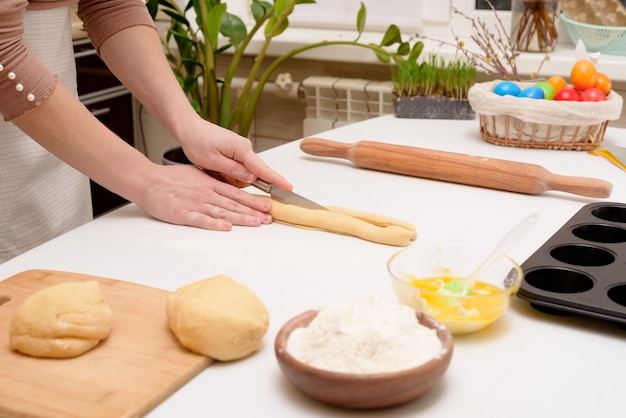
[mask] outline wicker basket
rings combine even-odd
[[[584,42],[585,46],[588,51],[600,52],[608,54],[621,55],[626,55],[626,27],[602,26],[579,22],[568,18],[565,14],[561,14],[561,18],[573,43],[576,44],[580,38]]]
[[[569,102],[500,96],[492,92],[494,86],[502,80],[495,81],[475,84],[470,90],[468,97],[471,105],[479,117],[481,134],[485,141],[498,145],[526,148],[564,150],[588,151],[597,148],[603,139],[609,120],[620,119],[623,98],[614,92],[610,93],[606,102]],[[517,83],[523,88],[531,86],[535,83]]]

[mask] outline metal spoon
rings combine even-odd
[[[490,267],[492,263],[520,242],[530,231],[535,225],[539,217],[539,213],[534,213],[519,223],[510,231],[505,235],[492,251],[488,257],[471,273],[463,279],[464,283],[472,288],[476,282],[488,267]]]

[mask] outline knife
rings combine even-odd
[[[264,181],[258,178],[252,185],[260,190],[270,194],[271,198],[282,203],[295,205],[309,209],[322,210],[329,210],[322,206],[293,192],[282,189],[275,185]]]

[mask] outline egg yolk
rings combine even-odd
[[[419,278],[412,276],[409,281],[412,286],[427,291],[420,294],[428,306],[428,314],[443,322],[470,321],[480,321],[491,322],[499,317],[508,304],[509,295],[496,286],[483,282],[477,281],[471,289],[469,296],[461,294],[455,294],[446,289],[453,282],[463,282],[462,278],[451,276],[442,276],[423,278]]]

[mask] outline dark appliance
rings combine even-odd
[[[97,55],[95,49],[89,39],[81,39],[73,41],[77,72],[77,82],[79,99],[102,123],[128,143],[135,146],[133,123],[132,95],[111,72]],[[128,201],[91,180],[91,187],[93,210],[94,217],[128,203]]]

